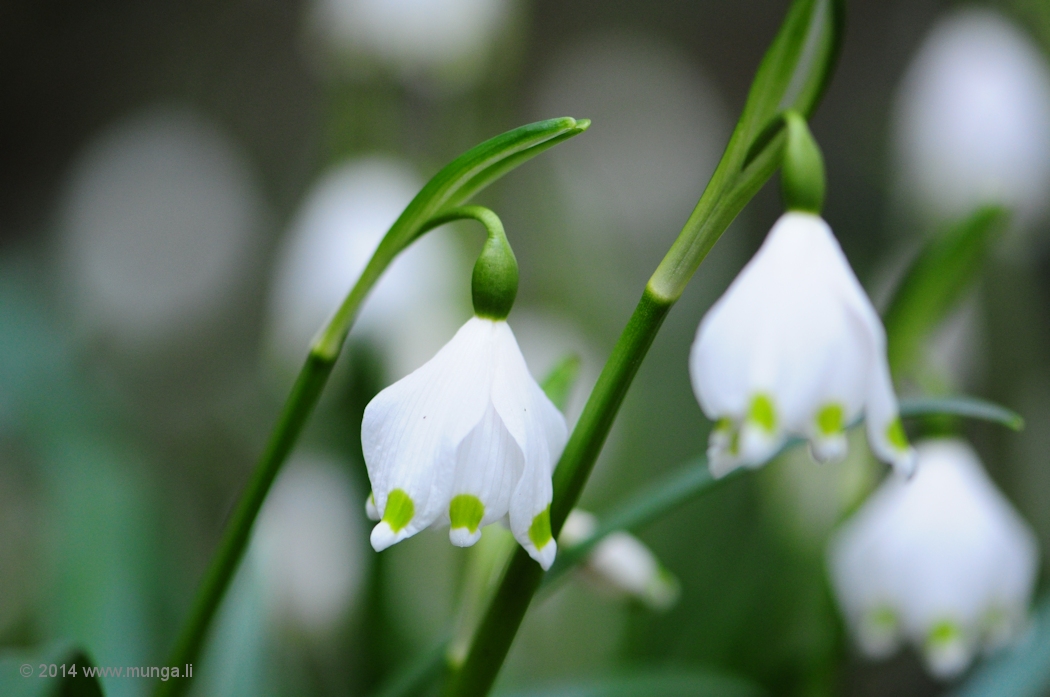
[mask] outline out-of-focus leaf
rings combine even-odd
[[[103,666],[146,666],[155,648],[148,617],[154,578],[158,564],[149,488],[127,443],[105,437],[103,428],[93,433],[84,428],[67,422],[53,432],[39,435],[45,462],[49,512],[53,527],[55,590],[46,609],[50,631],[91,647],[94,658]],[[142,694],[135,681],[102,675],[101,681],[110,697]]]
[[[977,278],[993,241],[1006,228],[1008,213],[1000,207],[982,207],[966,220],[947,229],[929,241],[909,268],[891,300],[884,317],[887,333],[887,352],[891,367],[896,374],[906,373],[915,368],[924,340],[951,311]]]
[[[67,643],[51,645],[38,653],[6,652],[0,655],[0,694],[4,697],[102,697],[103,693],[100,683],[95,677],[87,675],[84,669],[95,667],[85,651]],[[49,676],[54,666],[55,677]]]
[[[964,396],[952,397],[913,398],[901,400],[899,406],[900,415],[905,418],[928,416],[957,416],[997,423],[1016,431],[1024,429],[1024,418],[1019,414],[1001,405],[974,397]]]
[[[579,356],[573,354],[565,357],[554,366],[544,379],[541,385],[543,391],[559,410],[564,412],[569,398],[579,376],[581,361]]]
[[[442,641],[424,653],[418,655],[397,670],[373,697],[407,697],[421,693],[440,674],[446,663],[445,659],[447,647],[447,641]]]
[[[951,693],[952,697],[1042,697],[1050,692],[1050,597],[1044,597],[1037,608],[1028,631],[1018,644],[981,665],[963,685]]]
[[[635,495],[609,513],[603,516],[599,525],[592,535],[576,544],[560,550],[554,564],[545,577],[544,584],[549,584],[576,564],[582,561],[598,542],[607,535],[617,530],[635,530],[659,518],[683,503],[710,489],[717,483],[731,478],[743,470],[738,470],[722,480],[715,480],[710,473],[705,456],[699,456],[668,476]]]
[[[613,676],[546,687],[525,689],[498,693],[498,697],[733,697],[756,697],[766,694],[762,688],[745,680],[712,671],[663,669],[648,671],[636,671]]]

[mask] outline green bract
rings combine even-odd
[[[785,209],[820,214],[822,209],[825,193],[825,172],[822,154],[808,127],[804,118],[796,112],[790,111],[784,114],[786,129],[786,138],[781,173],[781,189]]]
[[[513,305],[517,293],[519,276],[516,258],[507,240],[502,227],[496,218],[497,225],[489,226],[487,239],[473,269],[472,278],[472,298],[475,316],[498,320],[506,319]]]

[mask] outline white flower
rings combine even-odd
[[[505,321],[474,317],[425,365],[378,394],[366,408],[362,426],[363,450],[373,490],[368,512],[380,519],[370,538],[377,552],[437,522],[451,525],[450,540],[458,546],[468,546],[479,540],[482,527],[508,516],[514,537],[546,570],[553,561],[557,546],[551,536],[549,510],[552,494],[551,471],[567,440],[566,422],[529,373],[510,327]]]
[[[680,587],[677,579],[663,567],[649,548],[636,537],[626,532],[616,531],[603,538],[592,550],[581,568],[586,578],[598,587],[615,595],[624,595],[635,598],[653,610],[665,610],[673,606],[679,597]],[[573,509],[566,521],[559,538],[562,544],[571,546],[588,538],[597,528],[597,521],[593,514],[580,509]]]
[[[408,78],[417,78],[420,73],[432,74],[457,84],[468,85],[482,76],[492,62],[486,60],[516,13],[516,0],[313,0],[308,21],[312,32],[321,38],[335,54],[345,57],[372,58]]]
[[[1015,636],[1024,623],[1038,568],[1038,544],[1032,532],[986,475],[975,453],[966,443],[952,438],[919,443],[917,475],[907,482],[890,477],[832,539],[827,552],[834,591],[861,650],[870,657],[883,657],[894,651],[902,640],[911,641],[922,653],[930,673],[947,679],[964,671],[979,648],[994,649]]]
[[[252,173],[236,145],[210,121],[190,109],[151,108],[117,122],[91,141],[72,166],[59,205],[59,251],[69,298],[79,319],[94,330],[113,335],[136,348],[154,349],[220,318],[242,283],[257,242],[264,207]]]
[[[352,514],[353,489],[345,464],[312,455],[298,455],[280,474],[260,514],[253,537],[253,546],[259,572],[265,582],[266,600],[277,618],[311,634],[324,636],[339,627],[363,582],[363,531],[358,518]]]
[[[977,205],[989,203],[1011,206],[1024,221],[1045,212],[1050,189],[1050,70],[1043,52],[1023,32],[999,14],[987,9],[966,9],[940,21],[925,41],[905,76],[896,107],[896,149],[902,176],[901,187],[931,214],[952,218],[969,214]]]
[[[817,459],[841,459],[846,453],[845,427],[865,411],[869,443],[876,455],[908,474],[914,468],[914,452],[909,446],[899,420],[896,401],[886,361],[884,328],[827,224],[816,214],[789,211],[778,220],[760,249],[702,320],[689,358],[693,387],[704,413],[717,423],[710,437],[708,454],[712,473],[719,477],[740,466],[756,467],[764,463],[792,434],[808,438]]]
[[[270,301],[270,318],[267,337],[269,358],[281,372],[294,376],[305,358],[312,339],[344,299],[384,235],[423,184],[407,164],[391,158],[371,157],[345,162],[323,175],[308,193],[280,249]],[[421,238],[396,259],[366,299],[350,338],[366,337],[382,350],[386,369],[392,377],[401,377],[419,366],[440,347],[447,336],[460,322],[453,297],[467,292],[456,287],[459,262],[453,239],[444,230]]]

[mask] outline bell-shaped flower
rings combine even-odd
[[[634,598],[652,610],[667,610],[677,602],[680,592],[680,585],[676,577],[663,566],[653,552],[638,538],[624,531],[615,531],[604,537],[590,552],[580,569],[585,579],[597,588],[614,596]],[[597,528],[597,521],[594,515],[581,509],[574,509],[569,515],[561,532],[559,539],[563,545],[574,545],[590,537]]]
[[[866,416],[869,442],[874,452],[901,472],[911,473],[915,457],[903,432],[885,355],[885,332],[878,317],[826,222],[817,214],[789,210],[777,221],[759,250],[703,319],[690,353],[690,370],[694,391],[705,414],[717,423],[710,436],[708,453],[712,474],[720,477],[740,466],[760,467],[792,435],[808,438],[814,455],[821,460],[840,459],[846,454],[845,428],[863,412]]]
[[[370,537],[377,552],[435,523],[449,524],[452,544],[468,547],[480,539],[482,527],[507,517],[516,540],[546,569],[553,561],[557,547],[551,533],[549,508],[552,497],[552,469],[568,438],[565,419],[531,376],[506,318],[517,288],[517,268],[500,226],[496,235],[490,228],[490,238],[475,268],[473,285],[475,314],[427,364],[380,392],[366,407],[362,427],[363,451],[373,490],[366,508],[378,522]]]
[[[908,199],[931,218],[965,217],[978,205],[1002,204],[1015,211],[1023,224],[1046,214],[1050,191],[1050,67],[1045,54],[1026,31],[990,8],[968,8],[953,12],[935,25],[905,74],[895,106],[895,145],[900,187]]]
[[[836,597],[861,652],[873,659],[890,655],[904,640],[913,644],[921,653],[930,673],[945,680],[963,672],[979,649],[991,650],[1014,638],[1023,627],[1038,569],[1038,545],[1034,534],[984,472],[975,452],[964,441],[940,438],[917,445],[919,467],[911,481],[890,477],[834,536],[828,548],[828,564]]]

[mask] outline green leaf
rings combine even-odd
[[[557,363],[548,373],[541,385],[543,391],[559,410],[564,412],[569,398],[579,376],[581,360],[577,354],[570,354]]]
[[[1024,420],[1021,415],[1001,405],[974,397],[962,396],[954,397],[944,397],[901,399],[899,406],[900,415],[905,418],[932,416],[957,416],[997,423],[1016,431],[1024,429]]]
[[[1006,211],[999,207],[982,207],[966,220],[948,228],[928,242],[911,265],[897,289],[885,313],[884,320],[888,338],[887,353],[894,374],[906,373],[916,368],[924,341],[957,304],[979,275],[992,243],[1005,228],[1009,217]]]
[[[548,585],[585,558],[598,542],[611,533],[618,530],[634,531],[661,517],[678,506],[711,489],[717,484],[732,478],[744,470],[739,470],[720,480],[714,479],[710,473],[706,456],[699,456],[627,500],[602,517],[599,525],[589,537],[567,548],[560,549],[554,564],[545,576],[544,585]]]
[[[1044,597],[1039,603],[1027,632],[1016,645],[1004,650],[995,657],[979,666],[962,686],[950,693],[952,697],[1042,697],[1050,692],[1050,597]]]
[[[0,695],[7,697],[100,697],[104,694],[97,678],[85,674],[85,668],[93,668],[94,664],[84,651],[68,643],[61,643],[47,647],[39,653],[4,652],[0,657]],[[49,677],[53,665],[56,677]]]
[[[660,669],[656,670],[639,670],[607,677],[603,677],[540,688],[530,688],[498,693],[498,697],[636,697],[642,695],[646,697],[756,697],[766,694],[762,688],[745,680],[713,671]]]

